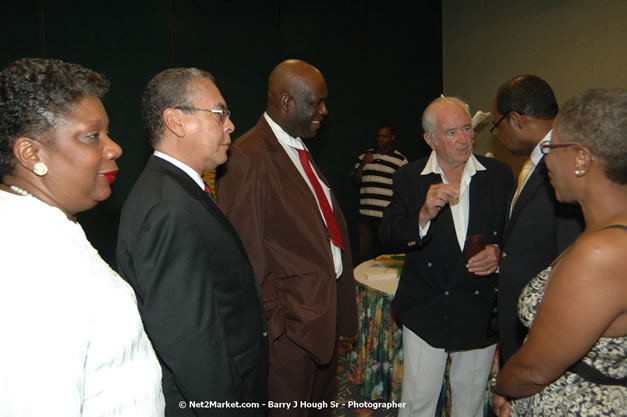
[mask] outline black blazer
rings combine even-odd
[[[546,165],[543,158],[530,176],[513,209],[505,230],[503,249],[501,255],[498,300],[498,319],[501,348],[501,362],[503,363],[519,349],[527,334],[527,330],[519,321],[517,308],[519,295],[526,284],[541,271],[551,264],[554,259],[573,242],[583,229],[583,217],[577,205],[559,203],[555,197],[555,192],[549,181]]]
[[[185,416],[264,415],[264,409],[253,410],[179,407],[180,401],[248,401],[262,403],[267,401],[267,353],[266,328],[260,291],[245,250],[235,230],[210,197],[183,171],[161,158],[151,156],[146,167],[135,184],[122,210],[117,248],[117,260],[119,271],[135,290],[140,314],[163,368],[163,384],[167,416]]]
[[[488,334],[495,302],[497,281],[495,274],[487,277],[470,278],[465,267],[466,261],[457,239],[450,207],[446,205],[432,221],[428,233],[422,240],[419,234],[418,216],[430,185],[442,182],[440,176],[435,174],[420,175],[427,162],[428,157],[402,167],[394,174],[392,203],[384,210],[383,220],[379,230],[379,237],[388,251],[407,251],[398,289],[391,304],[400,322],[434,347],[450,350],[461,350],[483,348],[496,342],[496,334]],[[477,156],[478,161],[486,167],[486,171],[477,171],[470,182],[470,199],[469,222],[467,235],[482,234],[486,240],[486,244],[501,244],[509,199],[514,185],[511,167],[494,159]]]

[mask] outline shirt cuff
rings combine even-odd
[[[421,240],[425,236],[427,235],[430,225],[430,221],[428,221],[424,228],[419,225],[419,233]]]

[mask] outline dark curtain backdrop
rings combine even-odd
[[[441,2],[433,0],[407,2],[396,0],[327,1],[303,2],[280,0],[228,0],[224,1],[176,0],[139,0],[99,2],[56,0],[28,0],[13,3],[0,14],[0,64],[5,65],[18,58],[38,56],[75,62],[105,74],[112,84],[104,103],[109,115],[111,136],[122,146],[125,154],[118,160],[120,171],[111,198],[78,217],[90,240],[108,262],[114,266],[118,219],[122,204],[150,154],[140,120],[141,94],[148,80],[159,71],[172,66],[194,66],[212,72],[231,110],[236,129],[233,139],[253,126],[265,108],[267,77],[276,64],[286,58],[300,58],[318,67],[327,80],[329,114],[317,138],[306,141],[314,157],[330,181],[349,223],[354,253],[357,245],[358,190],[352,187],[350,177],[356,157],[365,148],[373,145],[375,129],[381,121],[391,122],[397,130],[396,147],[412,161],[429,152],[422,138],[420,116],[426,105],[442,92],[442,47]]]

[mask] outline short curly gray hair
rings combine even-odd
[[[622,185],[627,184],[627,89],[592,89],[584,91],[567,101],[562,107],[555,122],[555,128],[560,136],[564,141],[580,143],[588,148],[592,154],[598,157],[602,164],[606,175],[611,181]]]
[[[16,161],[13,152],[13,145],[16,138],[23,136],[38,140],[42,134],[57,127],[73,109],[74,105],[86,96],[96,96],[102,98],[109,88],[109,82],[100,74],[76,64],[64,62],[60,60],[36,58],[23,58],[8,65],[0,73],[0,176],[13,172]]]

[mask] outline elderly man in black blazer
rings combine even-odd
[[[513,155],[528,157],[519,177],[519,185],[512,199],[501,255],[498,300],[498,317],[501,363],[505,363],[521,346],[527,334],[527,328],[519,321],[517,308],[519,295],[526,284],[553,261],[557,256],[573,242],[583,229],[583,219],[579,206],[558,202],[548,176],[540,144],[551,140],[552,124],[559,110],[553,91],[546,81],[534,75],[527,74],[514,77],[499,88],[493,103],[494,126],[490,130]]]
[[[219,208],[201,178],[201,172],[215,168],[226,161],[233,124],[228,110],[211,74],[194,68],[177,68],[163,71],[152,79],[145,90],[142,105],[145,126],[154,151],[123,207],[117,249],[118,271],[134,288],[143,322],[162,366],[166,416],[263,416],[267,393],[267,351],[266,328],[260,290],[247,254],[235,230]],[[254,408],[241,408],[243,402],[250,402]]]
[[[403,326],[404,375],[402,397],[407,406],[399,410],[399,416],[434,416],[448,358],[452,360],[450,374],[452,395],[451,416],[483,416],[483,406],[487,382],[496,346],[497,335],[489,330],[495,304],[496,272],[505,221],[508,200],[513,188],[513,175],[510,167],[500,161],[472,155],[473,134],[468,106],[457,98],[442,97],[433,101],[423,113],[424,138],[432,149],[431,155],[402,167],[395,173],[392,201],[385,211],[378,235],[386,248],[406,251],[405,263],[392,306]],[[464,252],[466,237],[481,234],[485,243],[474,256]]]

